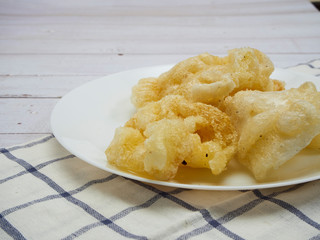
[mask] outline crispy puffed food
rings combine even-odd
[[[303,149],[308,146],[313,139],[320,133],[320,92],[317,91],[313,83],[308,82],[303,84],[298,88],[291,89],[278,92],[244,91],[238,92],[232,97],[227,97],[225,100],[226,113],[230,116],[238,132],[239,137],[238,146],[238,151],[236,157],[239,161],[250,169],[257,180],[262,180],[267,178],[269,172],[277,168],[289,160]]]
[[[185,60],[177,64],[167,72],[163,73],[157,78],[145,78],[140,80],[137,85],[133,87],[131,100],[137,109],[151,102],[157,101],[169,94],[182,95],[187,99],[196,102],[200,102],[217,106],[219,102],[229,95],[245,89],[268,91],[278,91],[284,89],[284,83],[280,81],[270,79],[270,76],[274,69],[273,64],[267,56],[258,50],[251,48],[241,48],[228,51],[228,56],[220,57],[205,53]]]
[[[173,179],[180,165],[197,168],[210,168],[213,174],[217,175],[226,169],[227,164],[234,156],[236,148],[237,133],[228,116],[217,108],[213,106],[201,103],[194,103],[187,101],[184,97],[177,95],[168,95],[159,101],[150,103],[139,109],[133,117],[122,127],[118,128],[110,145],[106,151],[106,155],[109,162],[119,167],[140,173],[146,172],[157,179],[166,180]]]

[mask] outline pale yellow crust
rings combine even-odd
[[[231,118],[237,130],[239,135],[237,159],[252,171],[256,179],[261,180],[267,178],[268,172],[276,169],[289,160],[303,149],[308,146],[312,148],[318,148],[319,144],[317,135],[320,134],[320,94],[316,89],[313,83],[305,83],[296,89],[291,89],[279,92],[241,91],[236,94],[232,97],[227,97],[225,101],[225,107],[226,111]]]
[[[173,178],[181,164],[191,167],[200,168],[210,168],[213,174],[219,174],[226,169],[227,164],[232,158],[236,150],[236,146],[237,134],[227,115],[215,107],[201,103],[192,103],[188,101],[183,97],[178,95],[168,95],[159,101],[147,104],[145,107],[140,108],[134,116],[122,127],[117,130],[113,140],[106,152],[109,163],[125,168],[139,172],[144,171],[158,179],[167,180]]]
[[[229,95],[232,95],[239,91],[248,89],[253,90],[269,91],[284,90],[284,83],[279,81],[270,79],[270,76],[274,69],[273,64],[267,56],[258,50],[251,48],[230,49],[228,56],[224,57],[220,57],[204,53],[194,57],[185,60],[177,64],[167,72],[163,73],[157,78],[148,78],[140,80],[138,84],[132,89],[132,101],[135,106],[139,108],[151,102],[157,101],[167,95],[173,94],[184,96],[187,100],[209,104],[218,106],[220,101]]]

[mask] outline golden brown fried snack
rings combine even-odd
[[[175,95],[168,95],[159,101],[150,103],[139,109],[135,115],[126,123],[124,127],[120,127],[116,132],[113,140],[106,151],[108,162],[117,166],[138,172],[146,172],[158,179],[165,180],[173,178],[181,164],[192,167],[201,168],[210,168],[213,174],[219,174],[226,169],[226,165],[233,156],[236,150],[236,146],[237,134],[227,115],[215,107],[201,103],[191,103],[181,96]]]
[[[320,94],[316,89],[313,83],[305,83],[298,88],[277,92],[244,91],[238,92],[232,97],[227,97],[225,100],[226,113],[230,115],[232,122],[234,123],[239,135],[237,159],[251,170],[257,180],[262,180],[266,178],[270,170],[275,169],[290,159],[308,145],[312,140],[316,136],[320,133]]]
[[[267,56],[258,50],[250,48],[232,49],[226,57],[221,57],[215,56],[205,53],[198,56],[187,59],[177,64],[170,70],[162,74],[157,78],[149,78],[141,79],[137,85],[133,87],[132,96],[132,102],[138,109],[150,102],[157,101],[169,94],[182,95],[188,100],[210,104],[217,106],[217,104],[227,96],[241,90],[248,89],[266,91],[276,91],[284,89],[284,83],[269,78],[274,69],[273,64]]]

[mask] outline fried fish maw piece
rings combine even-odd
[[[168,180],[174,178],[178,169],[182,165],[198,168],[209,168],[215,175],[219,174],[226,169],[228,163],[234,156],[236,148],[237,133],[228,116],[214,106],[198,103],[189,102],[184,97],[176,95],[168,95],[159,101],[150,103],[139,109],[133,117],[123,127],[116,131],[114,138],[106,151],[106,155],[109,162],[119,167],[126,168],[136,172],[145,172],[160,180]]]
[[[230,50],[227,57],[219,57],[205,53],[192,57],[180,62],[167,72],[163,73],[157,78],[148,78],[142,79],[132,88],[132,102],[138,109],[150,102],[157,101],[167,95],[171,94],[184,96],[188,100],[196,102],[200,102],[217,106],[219,102],[229,95],[241,90],[246,89],[266,91],[276,91],[284,89],[284,83],[279,81],[270,79],[270,76],[274,69],[273,63],[265,54],[256,49],[246,47]]]
[[[268,176],[268,172],[277,168],[289,160],[303,149],[308,146],[313,139],[320,133],[320,94],[316,89],[313,83],[307,82],[302,85],[298,88],[277,92],[243,91],[237,93],[232,97],[227,97],[225,101],[225,106],[227,114],[229,115],[237,130],[239,135],[237,158],[241,163],[250,169],[257,180],[263,180]]]
[[[115,132],[114,137],[107,149],[106,148],[105,154],[109,163],[115,166],[121,167],[134,172],[140,173],[144,172],[144,164],[143,160],[146,154],[146,150],[144,144],[145,138],[139,130],[129,127],[118,127]]]
[[[146,154],[144,161],[144,168],[146,172],[160,180],[168,180],[174,178],[177,172],[179,166],[182,161],[191,153],[192,149],[192,137],[184,124],[182,119],[163,119],[149,124],[144,132],[146,138],[145,142]]]
[[[192,153],[187,155],[184,159],[184,165],[197,168],[210,168],[213,174],[217,175],[218,174],[225,170],[227,164],[233,156],[236,150],[236,141],[237,137],[236,132],[228,116],[217,108],[213,106],[201,103],[190,102],[183,97],[178,95],[169,95],[157,102],[147,104],[145,107],[138,109],[138,112],[127,122],[126,126],[130,126],[144,131],[150,122],[158,121],[165,118],[170,119],[183,119],[188,131],[195,136],[193,136],[193,143],[188,146],[192,149]]]
[[[174,178],[179,166],[185,157],[191,154],[193,142],[192,135],[188,131],[182,119],[160,119],[162,120],[152,122],[146,126],[146,128],[141,134],[140,130],[135,128],[126,126],[118,128],[111,143],[105,152],[109,163],[116,166],[130,171],[136,173],[144,175],[146,173],[153,178],[161,180],[168,180]]]

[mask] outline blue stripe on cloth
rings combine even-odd
[[[149,207],[156,202],[161,198],[161,195],[158,194],[148,200],[144,203],[137,206],[131,207],[128,208],[109,218],[113,221],[115,221],[126,216],[130,213],[137,210],[142,209]]]
[[[264,201],[264,199],[258,198],[234,210],[229,212],[225,215],[217,220],[222,224],[226,223],[243,214],[249,211]],[[213,227],[207,224],[203,226],[193,230],[190,232],[184,234],[178,239],[187,239],[191,237],[196,236],[208,231],[212,230]],[[303,186],[302,184],[294,186],[288,189],[270,194],[269,196],[275,196],[284,193],[288,192],[293,191]],[[230,237],[236,239],[237,239],[235,235],[234,237]]]
[[[150,206],[160,199],[161,199],[162,195],[158,194],[148,200],[144,203],[133,207],[130,207],[111,217],[110,216],[110,220],[115,221],[122,218],[135,211],[141,209],[146,208]],[[101,223],[99,222],[95,222],[97,223],[90,224],[83,227],[66,237],[62,239],[65,240],[70,240],[75,238],[96,227],[101,226]],[[180,192],[184,190],[180,189],[177,189],[173,191],[172,190],[171,194],[175,194]]]
[[[263,195],[259,190],[255,190],[253,191],[256,196],[262,199],[267,200],[276,204],[292,213],[300,219],[311,226],[319,230],[320,230],[320,224],[319,224],[311,219],[300,211],[300,210],[296,208],[290,204],[286,202],[279,199],[273,198],[272,197]]]
[[[64,157],[51,160],[48,161],[35,166],[34,168],[37,170],[39,170],[46,166],[55,162],[72,158],[76,157],[73,155],[68,155]],[[17,177],[22,176],[31,172],[28,170],[24,170],[20,172],[9,177],[2,179],[0,179],[0,184],[4,183],[5,182],[13,179]]]
[[[29,148],[36,145],[47,142],[48,141],[53,138],[54,138],[54,134],[53,136],[52,134],[48,136],[39,140],[32,142],[29,143],[24,145],[11,147],[12,148],[7,148],[8,151],[12,151],[25,148]]]
[[[149,207],[150,206],[156,202],[160,199],[161,199],[162,195],[160,194],[158,194],[156,195],[145,202],[139,205],[132,207],[130,207],[126,209],[111,217],[109,218],[114,221],[115,221],[126,216],[130,213],[137,210]],[[181,189],[176,189],[172,191],[171,190],[170,194],[177,194],[185,190]]]
[[[3,230],[14,239],[21,240],[26,239],[17,229],[4,218],[0,214],[0,226],[2,230]]]
[[[307,66],[313,69],[315,68],[312,64],[308,63],[303,63],[305,64],[299,64],[295,66]]]
[[[193,211],[197,211],[200,210],[187,203],[177,198],[173,197],[170,193],[166,192],[164,192],[150,185],[148,185],[142,182],[134,180],[128,179],[138,185],[143,187],[156,193],[161,195],[161,196],[169,199],[176,202],[178,204],[189,210]]]
[[[320,234],[317,235],[309,239],[310,240],[320,240]]]
[[[213,220],[215,219],[210,220],[211,217],[212,219],[210,212],[205,209],[203,209],[199,211],[203,214],[203,216],[211,226],[211,229],[216,229],[223,233],[227,236],[231,238],[232,239],[238,240],[242,240],[243,238],[232,232],[221,224],[224,224],[222,223],[218,220]],[[204,231],[200,233],[201,232],[197,233],[200,234],[204,233]],[[202,212],[205,212],[205,214],[203,213]]]
[[[97,223],[94,223],[87,225],[84,227],[83,227],[69,235],[61,239],[64,240],[71,240],[76,238],[87,232],[96,227],[102,226],[104,225],[100,222],[95,222]]]
[[[313,62],[318,61],[320,61],[320,57],[319,59],[314,59],[308,62],[304,63],[300,63],[296,65],[288,67],[287,67],[288,69],[299,66],[307,66],[313,69],[320,69],[319,67],[315,67],[313,64],[312,66]]]
[[[130,233],[114,223],[109,219],[108,219],[98,212],[82,201],[75,198],[68,193],[60,186],[47,176],[36,170],[33,166],[22,159],[18,158],[17,158],[11,154],[8,150],[5,149],[1,151],[6,157],[14,161],[22,166],[32,174],[44,182],[67,200],[77,206],[81,208],[90,215],[98,220],[106,226],[108,227],[117,233],[128,238],[139,239],[146,239],[146,237],[142,236],[138,236]]]
[[[225,227],[218,221],[213,218],[210,213],[210,212],[204,209],[200,209],[196,208],[195,207],[180,199],[173,196],[167,192],[164,192],[158,189],[151,186],[138,181],[132,180],[131,181],[152,191],[159,194],[164,197],[191,211],[196,211],[200,213],[204,219],[211,227],[211,229],[215,228],[216,229],[227,236],[232,238],[233,239],[244,239],[229,230]]]
[[[76,194],[95,184],[107,182],[119,176],[116,175],[114,174],[111,175],[105,178],[99,179],[94,180],[90,181],[82,186],[67,193],[57,194],[51,195],[25,203],[8,209],[3,211],[4,212],[0,213],[2,216],[6,216],[16,211],[27,207],[35,204],[51,200],[61,198],[63,198],[63,196],[72,195]]]
[[[189,239],[196,236],[203,234],[206,232],[208,232],[214,229],[211,224],[205,224],[203,227],[192,230],[192,231],[182,235],[177,238],[177,240],[184,240]],[[233,233],[227,229],[225,230],[226,229],[222,230],[227,232],[223,233],[230,238],[233,239],[238,240],[242,240],[245,239]],[[223,226],[221,225],[216,228],[216,229],[220,231],[220,232],[223,231],[219,228]]]
[[[264,199],[258,198],[240,207],[239,208],[229,212],[225,215],[217,220],[219,220],[219,222],[225,223],[230,221],[239,216],[252,209],[259,204],[264,201]],[[285,190],[279,191],[280,192],[275,192],[269,195],[270,197],[272,196],[276,196],[284,193],[293,191],[303,186],[303,184],[299,184],[301,185],[296,185]],[[252,192],[251,190],[250,192]]]

